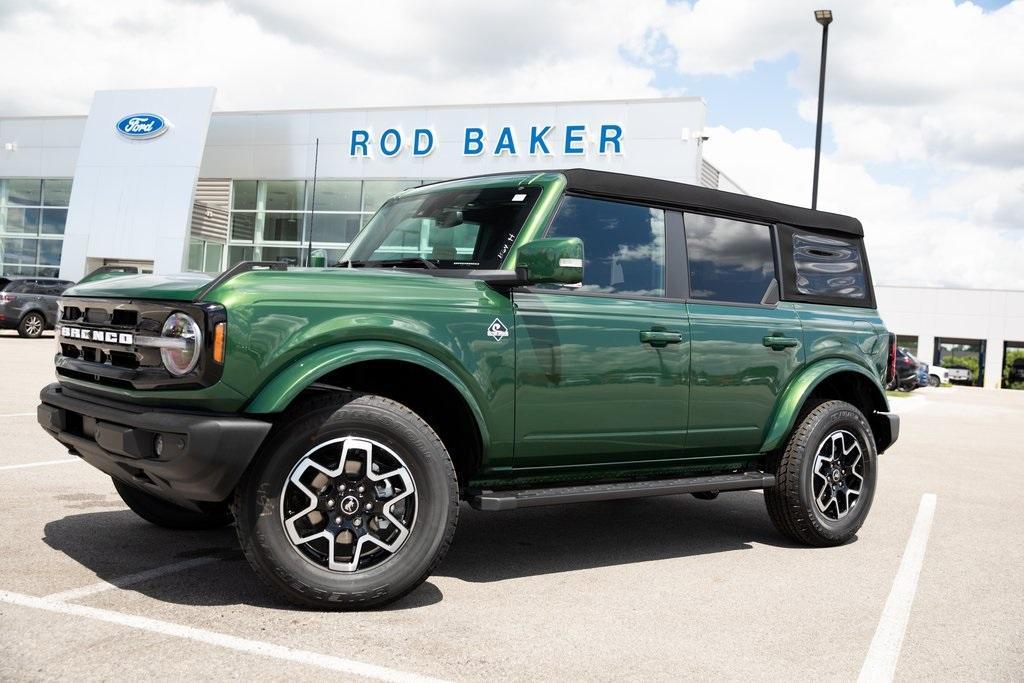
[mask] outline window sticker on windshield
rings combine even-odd
[[[521,202],[525,200],[527,196],[527,194],[523,193],[518,193],[513,196],[512,201],[513,202]]]

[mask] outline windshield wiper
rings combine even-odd
[[[437,269],[438,265],[434,262],[421,257],[409,257],[405,258],[377,261],[371,261],[363,262],[363,264],[369,267],[394,267],[419,266],[428,269]]]

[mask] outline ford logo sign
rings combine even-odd
[[[150,113],[140,113],[126,116],[116,123],[116,129],[123,136],[130,139],[140,140],[151,139],[159,136],[167,131],[168,126],[164,118],[158,115]]]

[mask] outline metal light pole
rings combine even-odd
[[[831,10],[816,10],[814,13],[816,21],[823,26],[819,83],[816,135],[811,208],[816,210],[817,202],[822,132],[823,110],[828,32],[828,28],[833,19]]]

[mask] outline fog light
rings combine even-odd
[[[158,434],[154,439],[154,451],[158,457],[162,456],[163,449],[164,445],[164,441],[162,435]]]

